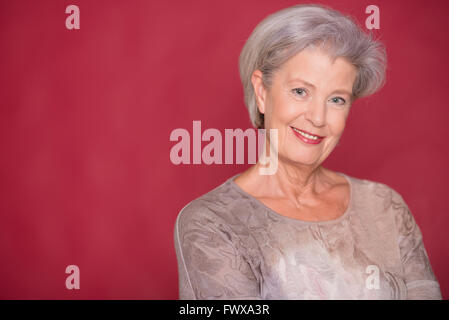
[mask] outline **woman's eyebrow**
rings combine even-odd
[[[342,89],[340,89],[333,91],[332,95],[333,94],[346,94],[350,96],[352,96],[352,93],[346,90]]]
[[[289,80],[288,83],[297,82],[301,82],[310,87],[315,88],[316,88],[316,86],[309,82],[299,78],[293,78]]]

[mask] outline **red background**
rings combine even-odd
[[[241,48],[256,24],[270,13],[298,3],[294,1],[99,1],[5,1],[0,2],[1,65],[0,252],[0,299],[177,299],[177,271],[173,240],[173,228],[176,216],[185,204],[215,187],[230,176],[246,169],[249,165],[172,165],[168,154],[175,142],[169,141],[171,130],[184,127],[192,134],[192,120],[201,120],[202,129],[250,128],[238,72],[238,58]],[[447,39],[449,1],[350,1],[321,1],[353,16],[364,26],[366,5],[375,4],[380,7],[380,29],[374,32],[387,46],[389,66],[386,86],[376,95],[357,101],[352,110],[341,142],[323,166],[357,177],[385,183],[399,192],[410,207],[423,233],[425,245],[444,297],[449,297],[448,248],[449,207],[448,202],[449,159],[448,144],[449,131]],[[65,6],[76,3],[80,9],[80,30],[67,30]],[[67,290],[65,269],[70,263],[80,267],[80,290]]]

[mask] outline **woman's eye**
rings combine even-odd
[[[301,88],[296,88],[292,90],[294,94],[302,96],[304,96],[306,93],[305,89]]]
[[[331,100],[332,102],[337,104],[344,105],[346,103],[345,99],[344,99],[340,97],[333,97],[335,98],[331,98]]]

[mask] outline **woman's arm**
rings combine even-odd
[[[421,231],[414,218],[409,208],[400,194],[393,190],[393,200],[392,205],[395,212],[395,219],[398,232],[398,241],[404,272],[407,289],[407,299],[418,299],[422,300],[429,299],[442,299],[440,288],[432,268],[424,245]]]
[[[197,299],[201,300],[212,299],[260,299],[259,282],[253,272],[250,264],[239,249],[239,240],[226,226],[215,220],[213,213],[203,213],[193,212],[197,210],[204,211],[205,207],[186,206],[179,214],[175,224],[174,237],[176,253],[178,264],[179,286],[179,299]]]

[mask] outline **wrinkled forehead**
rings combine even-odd
[[[319,47],[314,47],[310,46],[297,53],[284,63],[275,75],[276,80],[285,84],[301,80],[307,84],[316,87],[336,87],[343,88],[351,92],[357,73],[357,68],[347,59],[343,57],[336,57],[332,55],[326,50]]]

